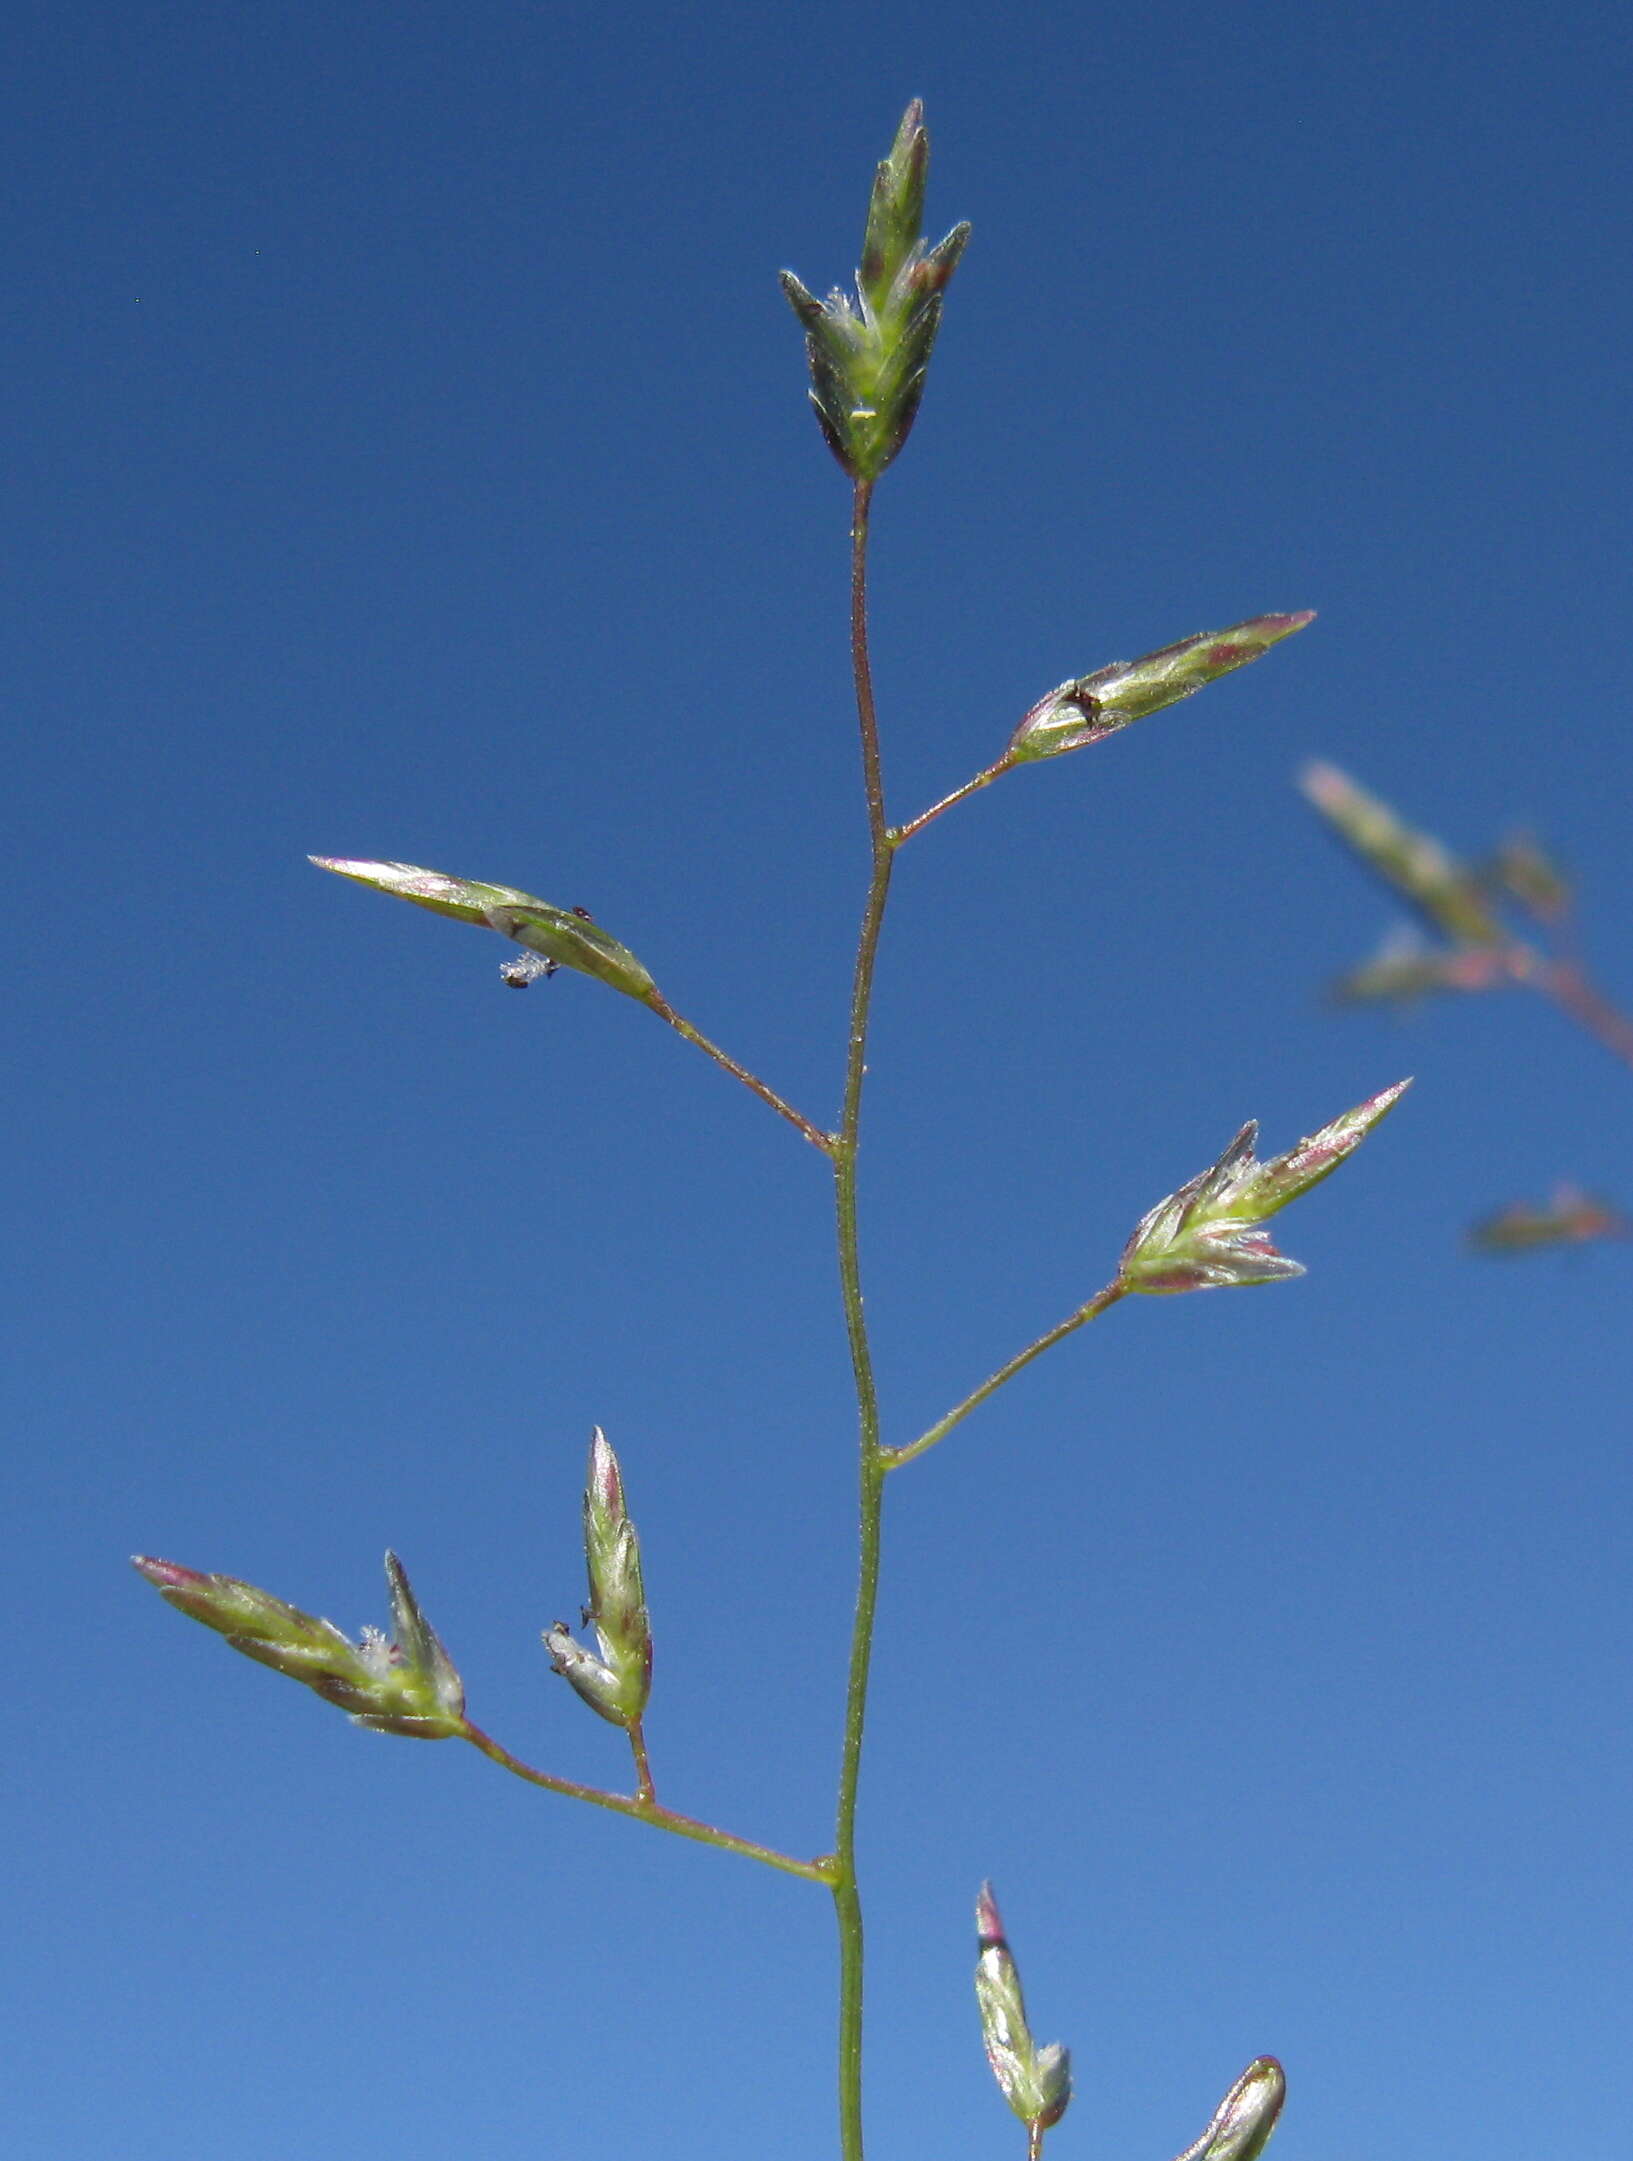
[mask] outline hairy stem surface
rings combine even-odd
[[[893,844],[899,846],[914,836],[947,811],[996,780],[1012,769],[1015,762],[1012,752],[1006,751],[1003,756],[892,833]]]
[[[643,1001],[685,1040],[697,1047],[792,1125],[810,1142],[825,1153],[832,1153],[833,1138],[816,1127],[765,1083],[716,1045],[689,1021],[678,1014],[655,989]]]
[[[893,861],[893,847],[886,820],[868,644],[866,562],[871,486],[858,480],[852,502],[851,647],[871,851],[871,874],[858,942],[841,1122],[833,1143],[836,1224],[842,1304],[857,1396],[859,1432],[859,1576],[849,1664],[832,1876],[840,1949],[838,2088],[842,2161],[862,2161],[863,1920],[855,1866],[855,1820],[879,1577],[885,1457],[880,1445],[878,1405],[861,1290],[856,1191],[856,1176],[867,1030],[877,952]]]
[[[1087,1323],[1093,1321],[1127,1294],[1121,1282],[1112,1282],[1065,1319],[1014,1356],[914,1442],[883,1452],[884,1468],[891,1470],[921,1455],[951,1432],[957,1425],[1035,1359]]]
[[[635,1818],[661,1830],[756,1860],[774,1869],[820,1883],[834,1883],[832,1863],[827,1858],[805,1861],[670,1810],[648,1795],[625,1796],[566,1780],[529,1766],[468,1720],[463,1737],[500,1768],[537,1787]]]

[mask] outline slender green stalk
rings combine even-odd
[[[854,690],[857,705],[870,836],[876,868],[881,857],[887,855],[890,837],[886,822],[877,723],[869,653],[866,576],[866,558],[873,483],[857,479],[853,491],[851,578],[851,648]],[[871,994],[871,955],[877,944],[878,921],[873,919],[871,947],[864,928],[863,949],[858,953],[857,1001],[853,1003],[853,1035],[858,1016],[865,1033],[868,1001]],[[851,1069],[847,1070],[846,1111],[854,1111],[860,1100],[860,1083]],[[864,980],[862,963],[865,957],[869,964]]]
[[[649,1795],[625,1796],[590,1787],[540,1771],[517,1758],[485,1732],[467,1720],[464,1737],[495,1765],[538,1787],[628,1816],[664,1831],[756,1860],[774,1869],[820,1883],[833,1884],[836,1872],[828,1857],[805,1861],[740,1837],[664,1807]]]
[[[856,1873],[854,1829],[880,1564],[883,1475],[875,1443],[873,1455],[864,1454],[861,1478],[859,1579],[845,1715],[843,1750],[832,1884],[840,1942],[839,2036],[838,2074],[841,2151],[845,2161],[863,2161],[862,2076],[864,1945],[863,1915]]]
[[[852,522],[851,645],[872,858],[871,876],[858,941],[841,1123],[833,1147],[840,1286],[859,1416],[859,1571],[845,1710],[832,1882],[839,1933],[840,1965],[838,2076],[841,2151],[845,2161],[862,2161],[863,1920],[855,1867],[855,1821],[879,1576],[885,1455],[880,1445],[878,1404],[861,1290],[856,1193],[856,1173],[867,1032],[875,965],[893,860],[893,848],[886,821],[867,628],[866,556],[872,485],[859,479],[855,485]]]
[[[656,1792],[641,1720],[637,1717],[628,1729],[637,1780],[637,1799],[655,1803]]]
[[[654,989],[642,1001],[687,1041],[693,1044],[796,1128],[806,1140],[828,1155],[834,1152],[834,1136],[821,1131],[767,1085],[707,1038],[691,1023],[677,1013]]]
[[[1016,761],[1011,751],[1006,751],[1000,758],[901,827],[893,829],[890,835],[892,845],[898,847],[917,834],[945,812],[1011,770]]]
[[[1026,1366],[1082,1326],[1094,1320],[1127,1294],[1119,1281],[1104,1287],[1096,1296],[1018,1353],[916,1440],[897,1449],[883,1451],[882,1458],[885,1470],[893,1470],[925,1453]]]

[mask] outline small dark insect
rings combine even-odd
[[[577,917],[583,920],[594,921],[591,911],[585,907],[575,904],[571,912]]]

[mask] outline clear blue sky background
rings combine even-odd
[[[5,583],[12,1107],[10,1821],[16,1924],[4,2003],[14,2150],[74,2157],[230,2150],[240,2161],[830,2158],[832,1920],[821,1892],[512,1785],[466,1750],[375,1739],[172,1616],[125,1569],[132,1548],[242,1574],[351,1627],[384,1616],[379,1552],[401,1550],[491,1729],[565,1775],[620,1781],[621,1744],[549,1677],[536,1634],[581,1596],[577,1499],[592,1421],[623,1453],[660,1635],[650,1740],[666,1798],[806,1854],[827,1845],[853,1563],[852,1427],[819,1158],[637,1008],[574,976],[510,995],[498,943],[315,875],[305,851],[403,857],[585,905],[640,953],[677,1004],[819,1117],[832,1116],[864,850],[844,638],[846,491],[812,424],[780,264],[824,291],[854,264],[869,174],[910,94],[929,102],[933,230],[973,218],[919,430],[878,501],[877,634],[891,806],[905,816],[991,757],[1026,704],[1063,677],[1262,610],[1317,606],[1321,622],[1258,666],[1100,749],[1012,778],[913,844],[886,939],[866,1150],[865,1247],[889,1433],[900,1441],[1106,1278],[1132,1221],[1257,1114],[1273,1148],[1409,1070],[1417,1090],[1350,1168],[1283,1222],[1309,1279],[1260,1293],[1132,1302],[1052,1357],[893,1487],[864,1831],[872,1942],[871,2154],[1020,2157],[980,2054],[969,1984],[975,1884],[996,1879],[1041,2034],[1074,2044],[1081,2099],[1049,2151],[1162,2161],[1256,2051],[1289,2064],[1284,2161],[1620,2161],[1632,1974],[1627,1248],[1480,1264],[1458,1247],[1469,1218],[1570,1175],[1628,1202],[1633,1077],[1520,993],[1393,1017],[1324,1011],[1321,983],[1369,950],[1390,914],[1292,791],[1302,758],[1331,756],[1470,853],[1530,820],[1571,859],[1606,986],[1629,995],[1629,35],[1617,6],[974,6],[203,5],[16,0],[5,39],[10,574]]]

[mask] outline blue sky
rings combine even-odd
[[[536,1634],[581,1597],[577,1497],[593,1422],[622,1454],[659,1634],[650,1739],[666,1799],[806,1854],[827,1844],[853,1562],[852,1425],[819,1158],[640,1010],[575,977],[505,993],[499,943],[315,875],[306,852],[405,858],[591,907],[695,1020],[819,1118],[832,1117],[865,855],[844,640],[846,490],[811,421],[780,265],[824,291],[854,265],[869,174],[910,94],[928,102],[933,232],[973,219],[918,429],[877,502],[875,638],[891,808],[905,817],[994,755],[1022,710],[1062,678],[1264,610],[1317,607],[1319,623],[1258,665],[1102,747],[1007,779],[904,853],[881,972],[864,1164],[864,1252],[889,1433],[904,1440],[1108,1276],[1132,1222],[1256,1115],[1273,1149],[1409,1070],[1418,1087],[1348,1169],[1283,1221],[1308,1279],[1252,1294],[1129,1301],[893,1483],[862,1842],[871,1923],[870,2154],[1019,2155],[974,2027],[972,1896],[995,1879],[1041,2035],[1073,2044],[1081,2097],[1049,2153],[1171,2154],[1256,2052],[1288,2063],[1283,2161],[1621,2155],[1632,1960],[1627,1247],[1481,1265],[1458,1247],[1469,1218],[1571,1176],[1627,1205],[1633,1076],[1519,992],[1392,1015],[1331,1013],[1320,986],[1371,948],[1391,914],[1293,792],[1304,758],[1331,757],[1470,855],[1529,822],[1574,868],[1594,967],[1629,1000],[1628,42],[1623,11],[1591,5],[976,9],[86,5],[14,7],[1,74],[12,175],[8,624],[15,1274],[6,1365],[14,1566],[12,2124],[28,2152],[373,2157],[831,2156],[832,1919],[820,1891],[511,1785],[465,1750],[373,1738],[168,1614],[123,1565],[134,1548],[236,1573],[351,1627],[383,1617],[382,1548],[400,1550],[491,1731],[565,1776],[620,1781],[619,1743],[550,1678]]]

